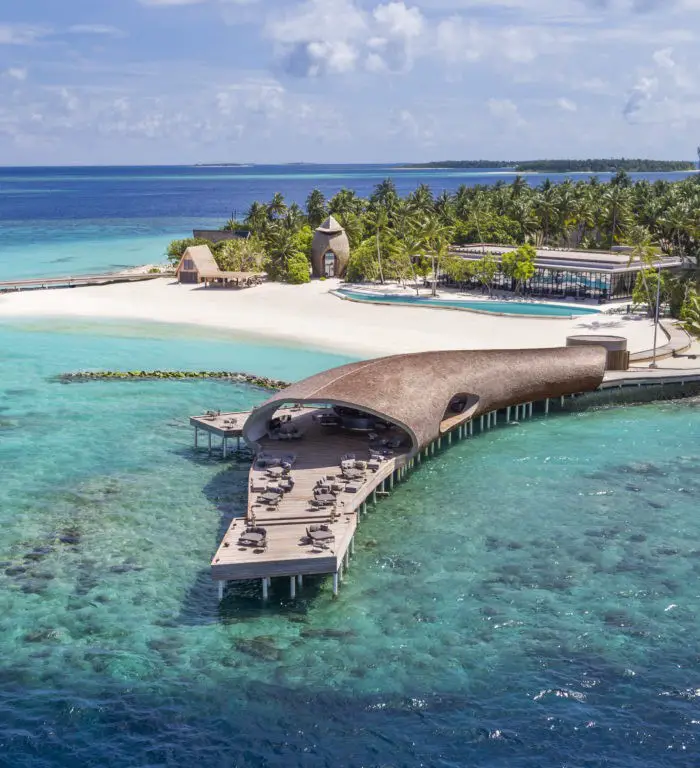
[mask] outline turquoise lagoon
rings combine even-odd
[[[288,600],[287,583],[274,585],[270,604],[261,604],[258,584],[240,584],[218,605],[207,567],[227,514],[244,510],[247,467],[194,452],[186,416],[206,408],[245,408],[263,400],[265,393],[243,386],[208,381],[54,383],[54,374],[74,369],[193,368],[241,369],[292,380],[345,360],[313,351],[247,343],[223,335],[213,340],[196,329],[36,323],[0,325],[0,561],[0,764],[15,767],[132,766],[696,766],[700,759],[700,672],[698,668],[700,588],[700,404],[697,400],[579,411],[498,429],[454,446],[420,468],[362,522],[354,560],[336,601],[326,579],[308,580],[296,601]]]
[[[523,315],[553,317],[570,317],[580,315],[599,314],[599,310],[594,308],[582,306],[569,306],[539,302],[484,300],[452,299],[435,299],[403,295],[370,293],[345,289],[338,289],[335,293],[340,296],[359,301],[373,303],[393,303],[402,305],[440,308],[461,309],[512,315]]]

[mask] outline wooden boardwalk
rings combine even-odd
[[[101,285],[116,283],[146,281],[170,276],[162,273],[154,274],[137,274],[105,273],[94,275],[70,276],[47,278],[37,278],[0,281],[0,293],[53,288],[68,288]]]
[[[341,457],[352,454],[357,462],[369,462],[370,443],[366,433],[355,433],[321,425],[316,418],[328,410],[304,409],[296,413],[291,423],[304,434],[302,439],[283,441],[266,438],[260,441],[260,451],[249,472],[249,493],[246,518],[235,518],[229,527],[211,563],[212,578],[223,581],[284,576],[293,577],[315,574],[337,574],[348,555],[363,507],[368,497],[392,478],[396,470],[407,463],[410,443],[407,435],[397,428],[382,433],[382,440],[402,439],[402,447],[379,463],[376,469],[355,470],[363,474],[355,483],[344,481],[341,472]],[[279,481],[272,476],[277,470],[262,464],[277,464],[286,458],[292,461],[293,488],[281,496],[281,501],[276,506],[269,506],[257,500],[269,489],[277,487]],[[249,522],[267,529],[267,549],[257,549],[238,545],[239,538]],[[336,489],[336,502],[332,507],[318,508],[311,505],[316,484],[323,479]],[[309,525],[326,523],[336,538],[324,548],[308,543],[307,529]]]
[[[211,562],[211,576],[218,584],[221,598],[226,581],[261,579],[263,598],[267,598],[271,577],[289,578],[292,598],[305,575],[332,574],[334,594],[353,550],[353,538],[369,500],[375,501],[377,494],[386,494],[408,471],[441,448],[460,440],[504,424],[524,421],[533,417],[535,403],[529,402],[482,414],[458,425],[414,454],[408,435],[397,426],[377,434],[378,440],[370,441],[370,434],[320,425],[319,416],[331,413],[327,408],[282,409],[276,414],[292,419],[287,424],[303,436],[299,439],[278,440],[265,437],[259,441],[249,475],[249,488],[246,514],[232,520]],[[624,372],[608,372],[598,391],[665,384],[700,383],[700,370],[637,369]],[[226,455],[226,441],[233,437],[239,440],[250,411],[193,417],[189,420],[195,429],[208,434],[210,452],[212,435],[221,439],[224,459]],[[370,463],[370,448],[389,452],[382,461],[373,463],[365,469],[356,469],[361,475],[354,484],[342,478],[341,459],[354,454],[354,461]],[[279,504],[269,506],[259,499],[263,494],[279,487],[279,464],[284,461],[291,463],[292,488],[282,494]],[[336,488],[336,501],[333,507],[318,508],[311,504],[317,483],[321,480]],[[267,542],[266,548],[242,547],[238,542],[248,525],[265,527]],[[307,528],[315,524],[327,524],[335,538],[325,546],[313,545],[308,541]],[[542,400],[536,411],[545,416],[553,409],[568,410],[567,401],[578,396],[574,394]],[[379,444],[383,442],[397,446],[392,450]]]

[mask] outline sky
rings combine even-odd
[[[0,165],[336,162],[394,162],[484,158],[502,160],[613,156],[694,159],[700,137],[700,0],[60,0],[0,0]]]

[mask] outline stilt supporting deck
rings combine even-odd
[[[565,397],[563,394],[560,399],[560,404],[563,409],[565,402]]]
[[[533,407],[534,405],[531,401],[528,406],[528,412],[529,418],[532,418],[533,416]]]
[[[350,555],[349,550],[348,548],[345,553],[344,560],[344,566],[346,570],[349,570],[349,559]]]
[[[493,414],[494,419],[493,420],[494,426],[497,426],[498,422],[498,411],[494,411]]]
[[[336,571],[333,575],[333,595],[336,596],[338,595],[339,583],[339,575]]]
[[[451,445],[452,443],[452,433],[450,432],[447,437],[448,445]]]
[[[212,436],[210,431],[208,434],[208,452],[210,456],[212,453]]]
[[[300,588],[303,586],[303,575],[300,574],[296,576],[297,582],[297,587]]]
[[[225,582],[221,580],[217,581],[218,599],[220,601],[223,599]]]
[[[195,427],[194,432],[194,446],[196,450],[198,447],[198,434],[199,432],[198,427]]]
[[[468,430],[469,436],[473,436],[474,430],[474,422],[472,421],[470,421],[468,425]]]
[[[261,581],[262,581],[262,598],[265,602],[268,598],[268,577],[263,577]]]
[[[506,421],[507,423],[511,421],[511,408],[509,405],[506,410]]]
[[[296,577],[291,575],[290,580],[290,598],[293,599],[296,597]]]
[[[222,441],[222,455],[223,459],[227,459],[227,438],[223,436]]]
[[[549,408],[550,402],[549,398],[546,398],[545,403],[545,414],[548,415],[549,413]]]
[[[353,537],[350,542],[350,552],[353,556],[355,552],[354,536]]]

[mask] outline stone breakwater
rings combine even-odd
[[[133,380],[186,380],[196,379],[223,380],[235,383],[242,383],[268,390],[281,390],[291,385],[287,382],[242,372],[218,371],[163,371],[159,370],[149,371],[136,370],[132,371],[83,371],[60,374],[55,380],[63,383],[114,380],[118,381]]]

